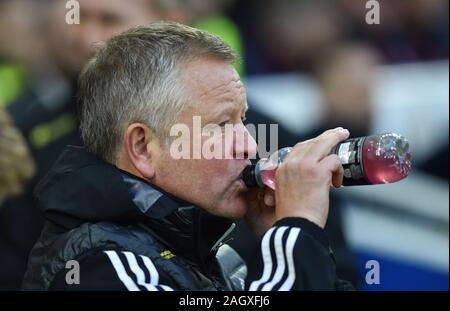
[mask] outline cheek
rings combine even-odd
[[[203,201],[205,205],[215,206],[229,196],[231,183],[232,173],[230,173],[230,169],[228,161],[220,160],[203,160],[196,164],[197,172],[192,172],[194,177],[189,179],[189,186],[192,190],[192,194],[199,200]]]
[[[229,173],[226,161],[220,160],[172,160],[169,155],[163,158],[158,164],[158,168],[159,176],[164,179],[164,184],[169,183],[179,189],[188,193],[195,194],[210,192],[211,196],[215,192],[223,191],[223,188],[227,186],[231,173]]]
[[[205,131],[209,134],[206,135],[213,135],[207,138],[203,137],[201,143],[201,154],[202,158],[206,159],[215,160],[230,159],[230,155],[232,155],[233,143],[233,137],[229,138],[224,132],[214,131],[216,132]]]
[[[172,158],[169,152],[158,155],[156,178],[160,187],[176,195],[191,202],[206,206],[215,206],[219,202],[229,195],[229,190],[233,176],[236,172],[235,165],[233,160],[201,159],[197,160],[193,159],[184,159],[176,160]]]
[[[210,189],[223,187],[230,178],[230,174],[228,171],[226,161],[220,160],[202,160],[195,164],[195,168],[196,172],[194,174],[199,177],[204,187]]]

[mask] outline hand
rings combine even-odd
[[[324,228],[328,216],[329,202],[329,194],[330,186],[341,187],[343,179],[343,168],[338,156],[334,154],[330,155],[331,149],[340,142],[348,138],[350,133],[346,130],[341,128],[337,128],[325,132],[316,138],[297,144],[278,168],[276,174],[276,188],[275,195],[276,207],[275,211],[277,220],[288,217],[303,217],[323,228]]]
[[[248,211],[245,217],[246,222],[252,230],[256,235],[261,236],[276,222],[275,205],[275,195],[273,190],[266,187],[265,189],[255,188],[249,189],[246,195],[248,204]]]
[[[255,188],[250,188],[246,194],[248,209],[245,219],[247,223],[252,230],[256,235],[261,236],[270,228],[271,228],[276,221],[275,206],[275,195],[273,190],[265,186],[265,189]],[[262,159],[259,161],[267,161],[267,159]]]

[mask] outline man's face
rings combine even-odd
[[[236,219],[244,216],[247,210],[247,206],[244,195],[246,188],[240,176],[243,170],[250,162],[248,158],[256,155],[256,143],[243,124],[242,120],[247,109],[245,89],[237,73],[231,65],[221,61],[210,59],[204,59],[191,62],[184,68],[182,78],[187,88],[186,93],[189,98],[189,102],[180,115],[178,123],[186,124],[190,129],[190,152],[193,156],[193,121],[194,117],[201,117],[202,128],[209,124],[215,124],[221,127],[218,135],[213,135],[201,137],[201,147],[212,146],[214,142],[221,144],[221,156],[206,160],[203,156],[199,159],[174,159],[168,148],[162,148],[153,153],[152,162],[155,168],[155,177],[151,180],[154,184],[179,197],[207,210],[213,214],[227,218]],[[225,124],[234,126],[235,134],[227,137],[232,143],[226,143]]]
[[[55,33],[53,45],[58,57],[71,72],[77,72],[95,53],[96,44],[106,41],[112,37],[130,28],[163,19],[162,13],[156,10],[152,5],[150,0],[135,0],[131,1],[125,0],[78,0],[80,7],[80,24],[66,25],[68,24],[61,24],[67,11],[63,5],[59,4],[55,7],[53,31]],[[60,48],[63,42],[64,48]]]

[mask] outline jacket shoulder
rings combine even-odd
[[[72,260],[78,260],[87,256],[97,251],[113,249],[120,250],[127,250],[153,258],[159,257],[164,248],[161,244],[156,241],[153,237],[137,226],[123,226],[108,222],[100,222],[98,223],[85,223],[80,226],[62,234],[58,233],[53,233],[52,230],[45,230],[38,241],[33,248],[30,254],[28,268],[24,278],[23,289],[28,290],[37,290],[50,288],[54,278],[61,270],[65,270],[68,262]]]

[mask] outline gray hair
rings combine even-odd
[[[213,57],[231,63],[236,60],[236,55],[230,47],[219,38],[207,32],[173,22],[157,22],[146,26],[133,28],[111,39],[97,51],[96,56],[85,66],[79,77],[79,107],[81,135],[86,149],[107,162],[115,163],[123,141],[125,129],[132,123],[141,122],[147,125],[163,144],[168,145],[170,128],[177,120],[186,102],[184,87],[179,76],[183,66],[190,61],[204,57]]]

